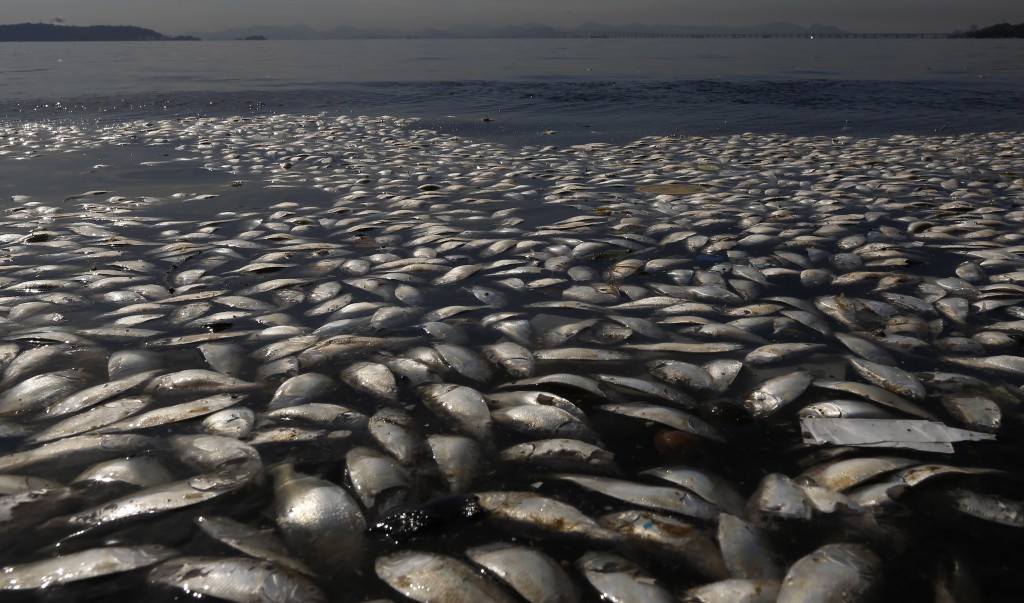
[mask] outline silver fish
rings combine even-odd
[[[668,603],[675,600],[672,594],[644,570],[624,557],[611,553],[588,552],[579,559],[576,564],[580,571],[598,593],[601,600],[623,603],[631,601],[643,601],[651,603]]]
[[[772,549],[767,533],[760,528],[734,515],[724,513],[719,516],[717,537],[723,560],[731,576],[738,578],[778,580],[784,575],[779,563],[779,555]]]
[[[272,562],[242,557],[177,557],[155,567],[149,572],[148,580],[150,584],[172,587],[195,596],[208,596],[228,601],[268,603],[288,602],[301,603],[326,603],[327,598],[314,583],[300,574],[291,572]]]
[[[471,561],[484,568],[510,586],[526,600],[532,603],[572,603],[580,601],[579,592],[566,572],[555,560],[541,552],[526,546],[503,543],[494,543],[468,549],[465,554]]]
[[[700,519],[713,520],[717,518],[720,512],[716,506],[689,491],[676,488],[650,485],[605,477],[559,474],[552,476],[560,480],[568,481],[585,488],[625,502],[650,509],[666,511]]]
[[[880,577],[881,561],[876,554],[866,547],[854,544],[838,543],[823,546],[803,557],[791,566],[783,580],[778,599],[778,603],[791,603],[833,600],[853,602],[866,600],[872,588]]]
[[[304,373],[290,378],[283,382],[274,393],[268,405],[268,409],[273,411],[289,407],[302,405],[314,402],[334,391],[337,387],[336,383],[328,377],[319,373]]]
[[[812,380],[812,374],[805,370],[799,370],[767,380],[754,389],[743,401],[745,407],[751,415],[757,418],[768,417],[782,407],[800,397],[809,386]]]
[[[374,362],[360,361],[351,364],[343,369],[340,374],[341,379],[345,384],[362,393],[368,394],[381,401],[390,404],[397,404],[398,396],[398,387],[394,375],[386,365]]]
[[[602,516],[599,520],[600,525],[617,531],[623,534],[631,544],[645,551],[672,561],[680,560],[703,575],[713,579],[723,579],[730,576],[721,554],[709,533],[702,529],[669,516],[651,511],[631,510]]]
[[[499,586],[465,563],[452,557],[433,553],[414,551],[402,551],[394,554],[378,557],[375,563],[376,574],[399,593],[416,601],[427,603],[441,601],[453,603],[476,603],[480,601],[492,601],[496,603],[512,603],[515,599],[503,591]]]
[[[82,389],[88,384],[90,376],[87,372],[76,369],[69,369],[30,377],[4,391],[0,396],[0,417],[43,410],[53,403]]]
[[[491,415],[483,396],[478,391],[466,386],[447,384],[424,384],[418,389],[420,396],[427,408],[443,419],[450,422],[455,428],[483,443],[490,442],[492,434]]]
[[[115,546],[96,548],[70,553],[47,559],[0,568],[0,591],[14,591],[49,588],[55,586],[112,574],[130,571],[158,563],[175,555],[175,551],[159,545],[152,544],[133,546]]]
[[[617,474],[619,470],[615,462],[614,454],[600,447],[573,439],[561,438],[552,438],[514,445],[501,451],[498,455],[503,462],[530,465],[557,471],[567,471],[606,474]]]
[[[502,491],[476,492],[480,506],[487,511],[489,521],[500,527],[524,534],[531,537],[572,539],[605,544],[622,542],[622,535],[603,527],[574,507],[558,500],[530,492]]]
[[[285,541],[314,568],[330,571],[358,572],[366,552],[365,532],[367,525],[358,504],[346,490],[331,482],[298,473],[289,465],[280,465],[270,469],[274,482],[274,511],[276,523]]]
[[[287,569],[309,575],[314,573],[311,569],[295,557],[283,542],[270,530],[259,530],[249,525],[241,523],[227,517],[215,516],[200,516],[195,519],[195,524],[209,536],[235,549],[254,557],[275,563]]]
[[[597,442],[599,438],[592,428],[569,412],[553,406],[527,404],[519,406],[494,410],[490,413],[493,421],[498,424],[533,437],[544,437],[548,438],[561,437],[581,440],[589,442]]]
[[[687,590],[683,599],[688,603],[775,603],[781,584],[777,580],[737,579],[728,579],[707,584]]]
[[[662,424],[677,430],[686,432],[718,442],[725,442],[726,438],[715,428],[696,416],[677,409],[653,404],[639,403],[629,404],[608,404],[597,407],[604,411],[643,420]]]
[[[73,529],[78,534],[112,524],[138,519],[199,504],[237,490],[249,483],[254,476],[247,468],[236,468],[232,470],[222,470],[215,473],[201,474],[188,479],[155,486],[104,503],[48,522],[44,527],[63,529]]]
[[[426,438],[431,453],[448,487],[449,493],[456,493],[467,492],[477,477],[480,467],[481,455],[480,447],[475,440],[461,436],[431,435]]]

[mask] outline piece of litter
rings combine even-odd
[[[802,435],[806,444],[827,444],[872,447],[907,448],[925,451],[950,453],[954,452],[951,442],[968,440],[975,441],[996,439],[993,434],[966,430],[947,426],[939,422],[919,420],[851,419],[814,418],[801,418]]]

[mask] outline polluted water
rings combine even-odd
[[[1006,600],[1022,564],[1016,549],[1024,532],[1021,430],[1024,375],[1024,137],[1010,133],[840,138],[754,135],[643,138],[627,144],[507,145],[437,133],[408,118],[314,115],[264,115],[93,123],[17,123],[0,127],[0,159],[8,176],[0,223],[0,589],[4,601],[128,599],[262,601],[936,601]]]

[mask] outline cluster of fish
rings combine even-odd
[[[876,139],[771,137],[649,138],[627,145],[510,148],[418,130],[408,119],[280,116],[84,125],[11,123],[0,127],[0,161],[46,162],[48,157],[124,144],[167,154],[232,176],[236,195],[258,186],[280,192],[281,201],[258,211],[221,206],[215,193],[183,192],[168,198],[94,190],[49,200],[20,195],[5,203],[0,227],[0,591],[6,601],[55,591],[71,597],[125,592],[158,600],[195,595],[234,601],[700,601],[970,600],[973,568],[979,592],[1001,593],[1000,569],[978,567],[1024,528],[1024,490],[1020,481],[1024,313],[1024,139],[1014,134]],[[325,203],[302,202],[313,189],[331,194]],[[206,203],[211,215],[191,218]]]

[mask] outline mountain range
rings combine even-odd
[[[837,34],[846,33],[834,26],[814,25],[805,27],[791,23],[772,23],[753,26],[733,27],[681,25],[659,25],[655,26],[638,24],[615,26],[597,23],[586,23],[578,27],[565,29],[536,24],[497,27],[475,26],[456,26],[445,29],[425,29],[410,31],[381,28],[358,28],[342,26],[326,30],[319,30],[303,25],[281,26],[256,26],[230,29],[212,32],[189,32],[189,35],[208,40],[229,40],[260,37],[268,39],[292,39],[299,40],[322,39],[433,38],[530,38],[585,37],[598,34],[689,35],[756,35],[779,34],[788,35]]]

